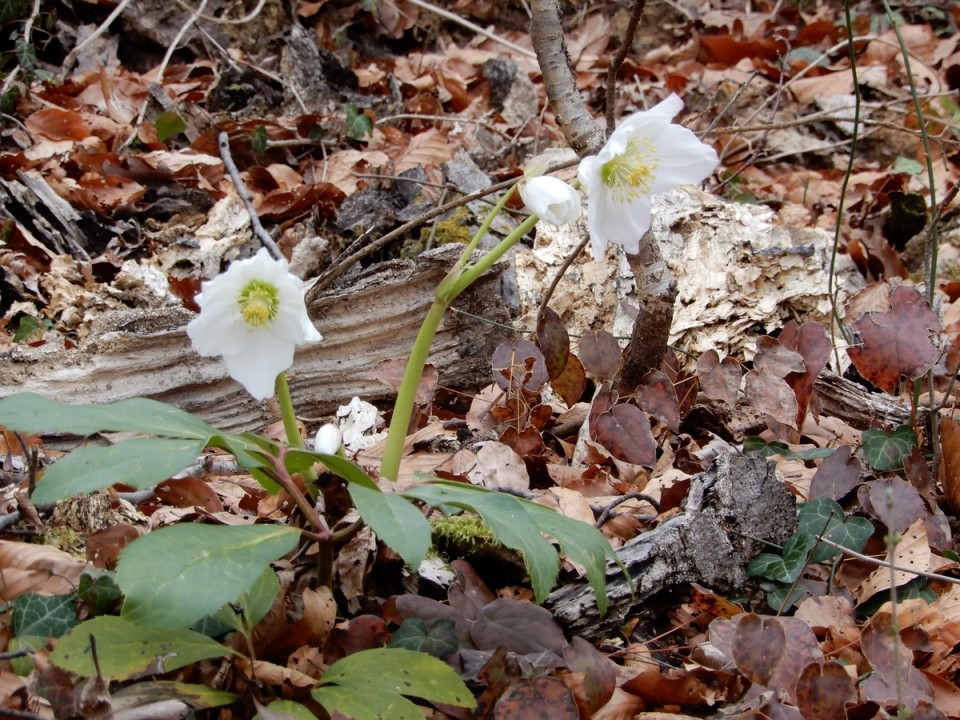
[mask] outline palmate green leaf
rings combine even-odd
[[[874,429],[865,430],[862,435],[864,457],[871,468],[878,472],[900,470],[903,466],[903,458],[911,452],[917,445],[916,433],[910,425],[902,425],[892,432]]]
[[[421,500],[437,507],[447,505],[469,510],[478,514],[501,543],[522,552],[538,603],[543,601],[554,583],[559,569],[559,560],[556,550],[541,535],[546,534],[556,540],[567,557],[585,567],[588,579],[596,595],[598,608],[602,614],[609,607],[606,592],[606,568],[608,560],[617,561],[617,557],[602,534],[590,525],[564,516],[546,507],[508,495],[465,484],[439,480],[421,473],[417,478],[431,481],[408,489],[403,495]]]
[[[226,526],[187,524],[167,527],[140,537],[122,551],[115,579],[126,596],[121,615],[128,621],[160,628],[185,628],[251,590],[272,561],[292,550],[300,537],[296,529],[270,525]]]
[[[405,699],[404,695],[467,708],[476,707],[475,699],[457,673],[445,663],[427,654],[398,648],[379,648],[355,653],[339,660],[329,667],[321,678],[321,686],[313,690],[310,695],[332,715],[335,710],[356,720],[422,720],[423,716],[417,706]]]
[[[264,708],[267,714],[259,713],[253,716],[253,720],[316,720],[316,715],[303,705],[289,700],[275,700]]]
[[[815,538],[823,537],[848,549],[859,552],[872,534],[874,529],[871,523],[864,518],[854,517],[847,518],[841,506],[829,497],[820,496],[801,506],[798,515],[799,531]],[[822,543],[817,545],[809,559],[810,563],[822,563],[830,561],[838,555],[840,551],[828,545]]]
[[[107,446],[92,445],[79,448],[60,459],[45,471],[33,496],[34,503],[42,504],[109,487],[120,482],[138,489],[152,486],[164,481],[193,463],[205,447],[205,439],[145,438],[133,438]]]
[[[409,617],[404,620],[391,637],[388,646],[394,648],[401,648],[413,651],[424,652],[439,658],[445,657],[457,651],[459,647],[455,622],[451,618],[439,617],[427,622],[418,618]]]
[[[48,399],[34,393],[19,393],[0,400],[0,424],[12,430],[29,433],[65,433],[87,436],[102,432],[118,432],[122,431],[180,438],[207,439],[220,432],[196,417],[171,405],[144,398],[135,398],[108,404],[83,404],[73,405]]]
[[[226,647],[196,632],[182,629],[175,630],[141,626],[115,616],[102,616],[79,624],[65,637],[60,640],[49,658],[51,662],[62,669],[87,677],[95,676],[96,671],[90,646],[90,637],[94,636],[97,648],[97,657],[103,677],[110,680],[123,680],[146,672],[162,674],[204,659],[223,656],[233,652]]]
[[[763,553],[754,558],[747,567],[747,575],[753,577],[763,577],[783,583],[789,584],[794,582],[800,575],[808,560],[810,553],[816,542],[815,537],[799,532],[790,538],[784,543],[782,556],[769,553]]]
[[[76,613],[73,595],[59,595],[51,596],[34,593],[22,593],[14,600],[12,610],[12,628],[15,636],[48,638],[46,637],[60,638],[79,622]]]

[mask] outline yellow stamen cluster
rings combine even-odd
[[[253,279],[241,291],[238,297],[241,315],[245,322],[253,328],[259,328],[271,322],[276,316],[279,310],[279,299],[277,289],[274,285]]]
[[[633,137],[627,143],[625,150],[600,167],[600,176],[603,183],[612,191],[613,197],[617,202],[626,203],[648,193],[653,184],[659,164],[656,150],[649,138]]]

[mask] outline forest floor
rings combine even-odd
[[[629,565],[642,595],[614,601],[616,628],[565,616],[560,593],[540,609],[521,558],[485,537],[466,549],[439,523],[433,535],[454,567],[414,574],[366,529],[338,550],[332,596],[311,586],[309,546],[275,563],[280,590],[252,633],[225,635],[236,655],[187,661],[165,674],[147,668],[85,678],[57,665],[55,648],[79,621],[117,613],[120,598],[107,592],[122,549],[149,529],[181,524],[299,524],[296,507],[214,455],[196,473],[135,493],[136,483],[97,494],[98,502],[35,508],[26,491],[40,468],[63,454],[63,440],[3,431],[0,440],[0,717],[141,717],[276,718],[325,716],[312,694],[330,663],[361,650],[399,643],[418,619],[421,645],[454,666],[479,700],[474,712],[439,703],[420,708],[431,718],[896,717],[960,717],[960,553],[960,435],[954,381],[960,361],[960,9],[922,2],[841,4],[679,0],[648,3],[618,76],[613,116],[619,120],[677,93],[685,103],[677,120],[715,148],[721,163],[703,187],[668,197],[657,232],[682,238],[670,257],[681,294],[667,361],[621,404],[602,389],[621,364],[617,343],[635,318],[624,262],[579,258],[538,328],[536,308],[568,248],[587,232],[583,221],[569,234],[539,225],[517,253],[515,296],[504,290],[488,376],[481,383],[439,375],[425,391],[403,477],[422,469],[541,502],[597,527],[620,552],[683,518],[691,486],[708,495],[732,456],[761,454],[800,507],[798,524],[785,532],[726,517],[720,531],[769,539],[724,576],[665,559],[656,589],[643,589],[645,562]],[[117,311],[194,310],[199,285],[260,246],[228,165],[235,165],[250,192],[253,212],[302,278],[346,293],[363,271],[471,237],[484,207],[473,204],[424,221],[428,211],[490,184],[519,177],[533,156],[565,142],[546,98],[530,39],[527,3],[486,0],[349,0],[132,3],[108,24],[116,3],[4,2],[0,144],[0,374],[22,372],[86,347],[94,364],[104,318]],[[586,102],[597,119],[606,115],[607,67],[623,41],[631,7],[608,2],[564,4],[567,48]],[[371,400],[387,412],[400,357],[383,357],[375,377],[385,389]],[[331,490],[327,510],[331,524],[353,520],[349,497]],[[360,465],[376,471],[375,439],[346,446]],[[305,436],[334,414],[305,404]],[[583,568],[566,560],[559,585],[583,585]],[[280,436],[266,421],[240,429]],[[391,244],[375,240],[403,226]]]

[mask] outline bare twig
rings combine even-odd
[[[536,319],[538,326],[545,310],[552,296],[563,277],[575,259],[586,247],[590,240],[590,234],[585,232],[584,237],[574,250],[565,258],[563,264],[556,272],[549,286],[544,293],[538,308]]]
[[[252,197],[241,177],[239,172],[230,152],[229,135],[225,130],[218,134],[218,144],[222,160],[236,188],[238,193],[248,212],[254,233],[261,242],[271,253],[278,260],[283,258],[282,253],[273,239],[263,227],[252,203]]]
[[[622,44],[614,57],[610,60],[607,75],[606,98],[606,132],[608,136],[613,133],[616,123],[616,80],[619,69],[625,60],[632,46],[637,26],[646,4],[646,0],[635,0],[634,6],[626,28]]]
[[[197,15],[198,19],[215,24],[222,25],[240,25],[249,22],[258,16],[266,4],[268,0],[260,0],[254,9],[249,13],[243,17],[234,19],[228,18],[221,18],[196,12],[195,8],[183,0],[176,0],[177,4],[193,13]]]
[[[29,45],[31,41],[33,26],[40,12],[42,0],[35,0],[29,16],[26,20],[23,27],[23,41],[25,45]],[[18,76],[21,68],[18,64],[7,76],[4,81],[1,92],[5,95],[10,89]]]
[[[441,8],[435,6],[423,0],[408,0],[412,4],[435,14],[470,30],[527,57],[534,58],[536,57],[533,52],[528,49],[515,44],[453,13]]]
[[[105,33],[109,27],[131,2],[131,0],[121,0],[102,23],[95,29],[93,33],[71,50],[64,59],[61,65],[62,68],[61,81],[65,80],[75,61],[77,55]]]

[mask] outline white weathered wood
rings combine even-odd
[[[162,400],[196,413],[220,429],[236,431],[254,430],[278,418],[270,403],[257,403],[229,377],[221,359],[202,358],[193,351],[184,329],[193,314],[179,307],[106,313],[77,349],[49,345],[36,348],[19,346],[0,357],[0,398],[22,390],[73,403],[104,402],[140,396]],[[383,263],[340,288],[325,293],[311,303],[308,312],[325,339],[319,344],[299,348],[289,375],[294,403],[302,417],[313,418],[329,415],[356,395],[368,401],[385,400],[394,394],[372,377],[372,370],[381,360],[407,357],[436,288],[460,252],[460,247],[446,247],[420,257],[416,262],[396,261]],[[495,326],[460,314],[448,313],[434,342],[429,361],[438,367],[442,384],[457,387],[478,387],[489,382],[492,351],[507,335]],[[496,266],[457,301],[456,307],[498,322],[508,321],[498,290],[503,265]]]

